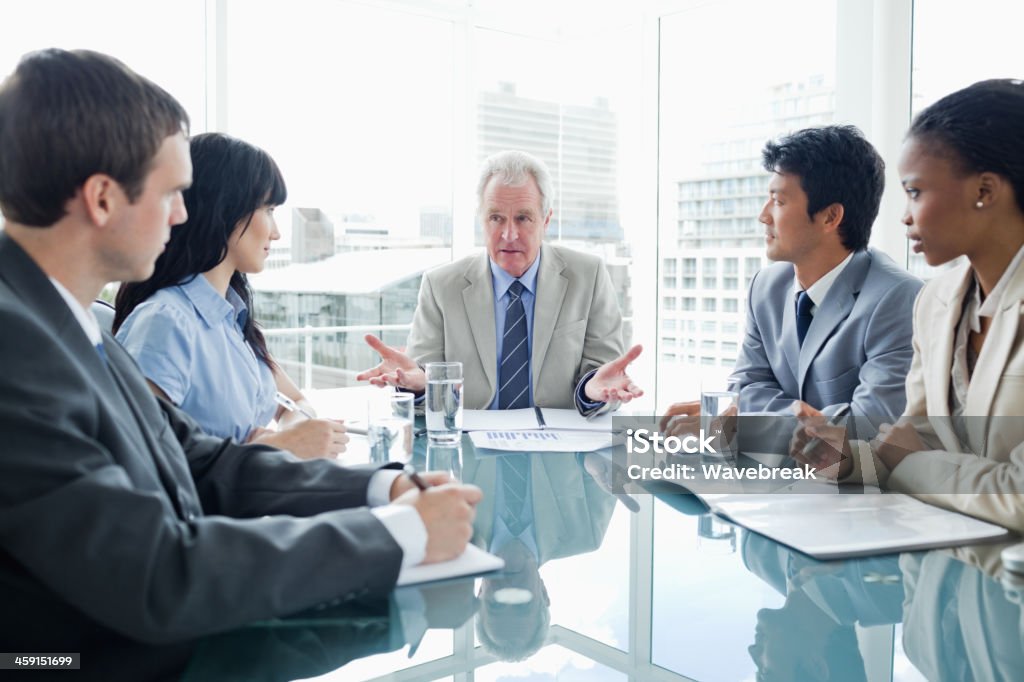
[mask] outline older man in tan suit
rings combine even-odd
[[[464,400],[469,409],[511,409],[532,406],[567,408],[574,406],[584,415],[600,409],[608,403],[626,402],[643,394],[624,370],[641,352],[639,344],[623,354],[621,315],[608,273],[599,258],[542,242],[551,218],[552,180],[545,164],[525,152],[501,152],[485,160],[478,186],[479,209],[488,249],[425,274],[405,354],[386,345],[370,334],[365,340],[382,355],[382,363],[356,377],[380,386],[393,385],[421,393],[426,383],[422,364],[433,361],[462,361],[464,368]]]

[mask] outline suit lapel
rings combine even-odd
[[[468,283],[462,293],[466,316],[469,322],[475,345],[488,382],[487,394],[493,396],[497,381],[497,370],[494,293],[488,258],[486,253],[473,260],[464,274]]]
[[[537,279],[533,321],[531,361],[532,386],[535,396],[540,383],[540,373],[553,333],[568,285],[568,279],[561,274],[566,265],[563,259],[548,244],[543,244],[541,250],[541,261]]]
[[[995,394],[1017,336],[1021,312],[1021,304],[1024,299],[1024,268],[1018,268],[1012,277],[1000,300],[999,309],[994,317],[969,385],[964,414],[991,416],[990,411]]]
[[[850,314],[871,263],[870,257],[866,251],[858,251],[854,256],[829,289],[824,299],[818,307],[799,353],[799,363],[798,382],[802,397],[804,383],[811,364],[825,343],[833,334],[836,329]]]
[[[95,396],[107,415],[118,425],[120,434],[139,455],[136,462],[151,466],[153,474],[166,486],[165,473],[152,446],[145,423],[139,419],[131,397],[115,379],[113,363],[105,364],[66,303],[45,274],[24,251],[8,235],[0,234],[0,274],[34,314],[58,336],[71,361],[83,371],[95,388]],[[116,341],[106,333],[104,340],[107,345],[116,345]],[[172,502],[178,504],[172,489],[167,489]],[[143,456],[144,451],[152,454],[149,458]]]
[[[918,340],[919,346],[931,348],[924,355],[929,364],[923,371],[929,379],[927,383],[926,404],[928,414],[936,416],[950,416],[949,402],[953,348],[957,329],[962,313],[962,306],[974,272],[968,267],[958,285],[942,301],[946,307],[940,318],[935,320],[933,325],[929,320],[929,328],[936,332],[932,337]]]

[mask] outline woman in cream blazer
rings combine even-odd
[[[973,515],[1024,532],[1024,327],[1021,323],[1024,299],[1024,86],[1020,80],[983,80],[940,100],[919,114],[909,130],[898,165],[908,204],[903,221],[915,251],[934,267],[964,256],[967,262],[931,280],[920,293],[914,309],[913,361],[906,382],[907,408],[895,426],[883,425],[876,440],[845,442],[843,427],[826,427],[808,417],[793,439],[792,456],[845,481],[863,481],[913,495],[931,503]],[[817,434],[834,447],[820,447],[807,457],[802,456],[804,442]]]

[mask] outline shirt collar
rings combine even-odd
[[[829,290],[853,257],[854,253],[850,252],[847,257],[831,270],[820,278],[806,290],[814,305],[819,306],[825,299]],[[794,277],[794,296],[797,296],[802,290],[798,281]]]
[[[54,278],[50,277],[50,281],[64,300],[87,336],[91,344],[95,346],[103,342],[99,324],[95,316],[91,310],[82,307],[76,298],[72,295],[70,291]]]
[[[540,252],[538,252],[538,256],[528,270],[519,278],[515,278],[494,262],[492,259],[488,258],[490,267],[495,295],[497,299],[504,297],[512,283],[517,279],[521,282],[525,289],[536,296],[536,285],[541,257]]]
[[[981,317],[994,317],[999,307],[1001,298],[1010,280],[1024,258],[1024,246],[1022,246],[1015,255],[995,286],[982,303],[981,298],[981,288],[976,275],[974,275],[974,283],[972,296],[968,310],[970,329],[976,333],[981,333]]]
[[[239,295],[230,286],[227,291],[226,298],[220,295],[205,276],[201,274],[178,286],[191,302],[208,327],[212,327],[219,323],[226,318],[230,318],[242,326],[247,316],[247,308]]]

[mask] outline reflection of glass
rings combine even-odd
[[[701,420],[702,442],[706,442],[712,447],[708,450],[702,447],[701,454],[706,457],[732,459],[736,457],[738,441],[737,437],[739,401],[739,393],[732,391],[718,391],[714,392],[701,392]]]
[[[461,442],[451,446],[428,443],[426,457],[426,470],[433,472],[437,471],[449,473],[454,480],[461,481],[462,473],[462,457]]]
[[[414,408],[413,396],[408,393],[395,393],[387,396],[385,401],[371,401],[369,408],[367,437],[370,447],[370,457],[372,462],[380,463],[389,462],[408,463],[412,455]]]
[[[722,520],[714,514],[709,513],[701,515],[698,519],[698,545],[704,550],[709,550],[716,554],[731,554],[736,552],[736,532],[734,526]]]
[[[462,403],[462,394],[463,378],[461,362],[434,362],[426,364],[427,385],[425,401],[426,423],[429,443],[453,445],[459,442],[461,438],[463,408]]]

